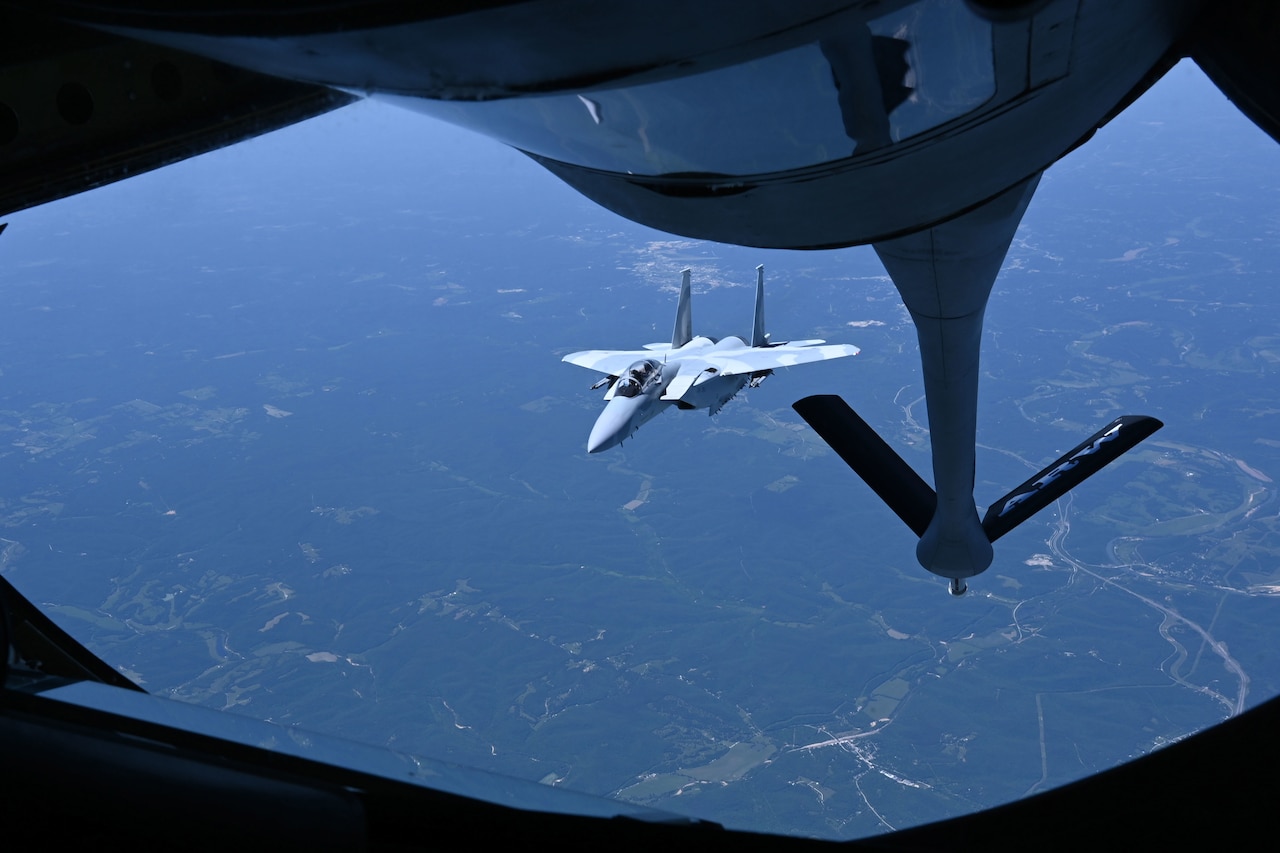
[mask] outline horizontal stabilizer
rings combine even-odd
[[[1079,484],[1162,427],[1163,422],[1148,416],[1126,415],[1118,418],[990,506],[981,523],[989,541],[993,542]]]
[[[919,537],[925,533],[936,509],[936,496],[934,491],[890,446],[837,395],[814,395],[798,401],[792,406],[804,419],[905,523]]]

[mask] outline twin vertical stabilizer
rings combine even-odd
[[[691,303],[691,269],[685,268],[682,272],[682,279],[671,345],[672,349],[678,349],[689,343],[693,338]],[[768,336],[765,329],[764,306],[764,265],[757,265],[757,281],[753,329],[749,343],[750,347],[768,347]]]
[[[768,335],[765,330],[764,307],[764,265],[758,265],[756,269],[757,273],[757,284],[753,330],[750,345],[754,347],[764,347],[768,345]]]
[[[682,281],[678,304],[677,313],[672,339],[672,349],[678,349],[689,343],[693,337],[691,311],[691,269],[685,268],[682,272]]]

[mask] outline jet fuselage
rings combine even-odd
[[[641,360],[613,383],[608,394],[608,402],[595,423],[588,441],[588,453],[596,453],[621,444],[640,427],[674,404],[682,410],[707,409],[714,415],[750,381],[750,375],[714,375],[715,368],[706,368],[702,356],[711,351],[731,355],[734,350],[751,348],[742,338],[732,336],[719,340],[698,335],[677,351],[676,356],[668,355],[666,363],[658,365],[658,377],[646,384],[634,378],[637,371],[643,373],[643,365],[651,360]],[[710,373],[710,377],[702,377],[678,400],[663,400],[663,394],[674,378],[680,373],[683,366],[686,372]]]

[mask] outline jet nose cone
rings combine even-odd
[[[594,427],[588,439],[587,446],[587,452],[590,454],[601,452],[619,444],[622,436],[618,433],[600,429],[599,423]]]
[[[587,443],[587,453],[598,453],[620,444],[629,435],[630,407],[623,405],[614,405],[620,401],[616,399],[608,404],[595,423]],[[622,403],[631,402],[623,399]]]

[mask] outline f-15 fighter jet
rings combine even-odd
[[[757,267],[757,285],[754,324],[750,342],[735,336],[719,339],[692,335],[690,269],[682,270],[682,282],[672,342],[646,345],[642,350],[587,350],[566,355],[563,361],[608,374],[591,388],[607,387],[605,408],[597,420],[588,439],[587,451],[594,454],[622,443],[641,426],[672,405],[682,409],[707,408],[713,416],[745,386],[756,387],[776,369],[855,355],[861,350],[848,344],[826,345],[820,340],[771,343],[765,331],[763,300],[763,265]]]

